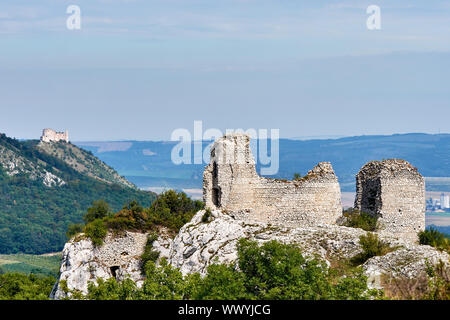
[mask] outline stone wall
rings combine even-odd
[[[220,209],[245,212],[245,217],[254,220],[271,223],[298,226],[304,224],[316,224],[320,223],[333,224],[342,214],[341,196],[339,184],[330,163],[320,163],[303,178],[295,181],[279,180],[260,177],[256,174],[255,164],[250,147],[250,137],[244,134],[233,134],[224,136],[216,141],[211,149],[211,162],[205,169],[203,179],[204,183],[203,188],[204,200],[207,207],[214,209]]]
[[[378,217],[379,226],[380,230],[396,234],[398,237],[416,239],[418,232],[424,230],[425,226],[425,184],[424,179],[417,170],[417,169],[405,160],[395,159],[380,161],[373,161],[368,163],[362,167],[356,178],[356,191],[355,208]]]
[[[56,132],[55,130],[46,128],[48,129],[44,129],[40,140],[44,142],[58,142],[60,141],[69,142],[69,136],[67,131],[63,132]]]

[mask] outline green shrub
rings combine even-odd
[[[443,250],[450,251],[450,246],[449,239],[445,237],[445,235],[436,229],[432,227],[429,228],[424,231],[419,232],[419,243],[423,245],[429,245],[438,249]]]
[[[102,201],[95,202],[88,212],[85,216],[84,220],[89,221],[84,228],[85,235],[95,241],[94,245],[101,245],[105,236],[109,230],[115,233],[120,233],[124,231],[133,231],[140,232],[157,231],[161,228],[166,228],[170,233],[175,234],[185,224],[190,221],[194,214],[205,207],[202,201],[194,201],[187,197],[185,193],[169,190],[159,196],[150,208],[144,208],[136,201],[131,201],[115,214],[111,214],[106,203]],[[74,227],[69,231],[72,233],[79,230]]]
[[[249,299],[253,296],[247,291],[245,280],[245,276],[242,272],[238,272],[234,266],[222,264],[213,264],[208,267],[206,276],[202,279],[194,275],[188,278],[189,297],[196,300],[232,300]]]
[[[212,213],[210,208],[206,208],[205,212],[202,217],[201,221],[204,223],[210,222],[209,221],[211,217]]]
[[[100,277],[97,281],[97,285],[91,282],[88,286],[88,296],[77,296],[73,297],[77,299],[102,300],[127,300],[136,299],[137,286],[132,280],[126,279],[119,283],[113,278],[106,280],[106,281]]]
[[[429,265],[427,270],[428,280],[428,289],[426,293],[422,298],[428,300],[450,300],[450,272],[446,264],[441,260],[437,265],[433,266]]]
[[[70,224],[66,233],[67,238],[71,239],[71,238],[77,234],[82,232],[84,226],[81,224]]]
[[[98,219],[88,223],[85,227],[84,232],[86,236],[90,238],[94,245],[95,246],[101,246],[103,243],[103,241],[106,236],[108,231],[104,221],[99,219]]]
[[[87,212],[83,218],[86,223],[92,222],[93,221],[97,219],[101,219],[106,217],[110,215],[111,211],[108,204],[103,200],[98,200],[93,202],[92,206],[88,208]]]
[[[346,210],[345,210],[343,214],[347,219],[345,225],[346,226],[356,228],[360,228],[366,231],[376,231],[377,227],[377,217],[375,217],[365,212],[361,212],[358,210],[351,208]]]
[[[33,275],[34,274],[27,275],[19,273],[6,273],[0,275],[0,300],[48,300],[51,291],[56,280],[54,277],[45,277]]]
[[[183,299],[185,295],[186,283],[181,272],[167,263],[166,259],[161,259],[160,265],[158,266],[154,263],[150,261],[146,264],[145,270],[146,274],[146,278],[142,287],[142,288],[137,296],[138,299],[155,300],[176,300]]]
[[[258,247],[256,242],[243,239],[239,241],[238,246],[239,268],[244,274],[247,292],[257,299],[367,299],[377,292],[367,290],[367,279],[359,268],[344,275],[338,276],[328,268],[324,261],[313,259],[305,259],[298,248],[293,245],[283,244],[276,241],[269,241]]]
[[[152,233],[148,235],[146,245],[144,249],[144,252],[141,257],[141,267],[143,272],[145,272],[145,267],[147,263],[147,262],[152,261],[150,262],[156,263],[157,259],[158,259],[160,254],[157,250],[153,250],[153,244],[158,238],[158,234],[156,233]]]
[[[379,239],[377,234],[373,233],[367,233],[367,235],[361,235],[359,241],[363,251],[351,259],[354,264],[358,265],[362,264],[369,259],[375,256],[382,256],[386,254],[395,250],[396,248],[389,246],[389,244]]]
[[[181,227],[192,219],[195,213],[204,208],[204,203],[197,200],[194,201],[187,197],[186,193],[169,190],[158,196],[157,200],[153,202],[148,211],[149,215],[149,223],[152,225],[158,225],[166,227],[177,233]]]

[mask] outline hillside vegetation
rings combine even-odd
[[[20,141],[9,138],[2,134],[0,138],[0,254],[18,253],[37,254],[60,251],[67,240],[65,233],[69,224],[80,223],[87,208],[92,205],[93,201],[101,199],[107,201],[114,210],[119,210],[128,202],[135,200],[148,207],[157,196],[153,193],[141,191],[125,184],[118,184],[115,179],[120,176],[112,169],[108,167],[90,154],[71,144],[59,144],[53,148],[61,154],[57,157],[48,151],[44,152],[37,141]],[[78,164],[76,155],[83,155],[83,160]],[[88,172],[73,168],[89,168]],[[60,149],[67,149],[65,153],[61,153]],[[100,175],[95,177],[94,172]]]
[[[37,148],[42,151],[61,160],[75,170],[80,173],[107,183],[115,183],[129,187],[134,187],[134,185],[119,175],[116,171],[94,156],[92,152],[81,149],[70,143],[65,143],[61,142],[55,143],[38,142]]]
[[[69,238],[81,232],[86,236],[90,238],[95,245],[99,246],[103,244],[103,240],[109,231],[117,233],[125,231],[158,232],[161,227],[174,236],[182,226],[191,220],[195,213],[204,208],[204,203],[198,200],[191,200],[185,193],[169,190],[158,196],[149,208],[145,208],[135,201],[130,202],[119,211],[114,213],[106,202],[102,201],[94,202],[93,206],[88,209],[84,217],[85,225],[80,224],[70,225],[67,234]]]

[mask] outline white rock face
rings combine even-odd
[[[31,161],[23,157],[20,153],[6,148],[0,145],[0,165],[5,171],[8,176],[14,176],[22,173],[28,175],[31,180],[40,180],[44,185],[48,187],[61,186],[65,184],[64,180],[52,173],[47,171],[42,165],[34,163]]]
[[[233,262],[237,259],[236,245],[239,238],[248,238],[261,243],[272,240],[277,240],[284,243],[295,243],[301,248],[305,255],[311,257],[318,256],[323,259],[327,259],[327,255],[339,255],[345,258],[349,258],[357,254],[360,250],[358,243],[360,235],[365,234],[365,230],[328,225],[308,226],[300,228],[296,228],[253,221],[245,221],[239,218],[239,214],[227,214],[217,210],[212,213],[212,221],[208,223],[201,222],[204,211],[198,212],[189,223],[182,227],[179,233],[173,241],[168,259],[171,264],[179,268],[184,274],[195,272],[205,273],[208,265],[212,263],[228,263]]]
[[[65,181],[53,174],[47,171],[46,171],[44,176],[43,179],[43,184],[48,187],[59,186],[61,186],[65,184]]]
[[[60,299],[66,296],[58,283],[62,280],[66,281],[68,289],[73,290],[77,290],[86,295],[89,281],[95,282],[97,278],[107,279],[114,277],[118,280],[123,280],[128,276],[139,285],[143,282],[143,278],[140,267],[140,257],[144,250],[147,239],[147,234],[131,232],[127,232],[121,236],[115,236],[108,234],[101,247],[94,247],[92,243],[89,239],[85,239],[77,241],[73,239],[66,244],[63,250],[59,281],[54,288],[50,297]]]
[[[406,246],[382,256],[373,257],[366,262],[363,266],[365,273],[368,277],[368,286],[371,288],[381,289],[381,275],[389,275],[395,278],[403,278],[414,279],[423,273],[424,273],[428,266],[433,266],[438,264],[443,261],[448,269],[450,265],[450,258],[448,254],[437,250],[430,246],[422,245],[415,245],[407,244]]]
[[[323,225],[294,228],[271,225],[259,222],[245,221],[233,218],[233,214],[226,214],[220,211],[213,211],[213,220],[207,224],[201,222],[204,211],[199,211],[191,221],[183,227],[172,243],[170,252],[167,258],[172,265],[179,268],[185,274],[195,272],[205,273],[208,265],[212,263],[228,263],[236,261],[237,256],[236,247],[238,239],[245,237],[261,243],[272,240],[276,240],[286,243],[292,243],[298,245],[307,257],[317,256],[329,263],[330,258],[351,258],[361,251],[359,237],[367,233],[365,230],[339,226]],[[441,261],[449,267],[449,255],[428,246],[413,244],[409,241],[397,239],[388,233],[380,233],[378,237],[398,249],[383,256],[370,258],[363,266],[370,288],[379,288],[382,274],[395,277],[415,277],[426,269],[428,263],[433,266]]]
[[[351,258],[361,251],[359,236],[366,234],[364,230],[333,225],[304,226],[296,228],[241,219],[245,213],[225,213],[219,210],[213,211],[209,222],[202,222],[203,210],[197,213],[189,223],[182,227],[178,235],[172,240],[166,236],[160,236],[153,244],[154,250],[160,251],[160,257],[165,257],[170,264],[180,269],[183,274],[198,272],[205,275],[208,265],[215,263],[235,263],[237,259],[236,244],[240,238],[249,238],[261,243],[272,240],[298,245],[306,257],[318,257],[330,264],[331,258]],[[90,240],[70,241],[65,245],[60,272],[60,280],[66,280],[68,288],[87,293],[88,281],[94,281],[98,278],[109,279],[115,273],[116,279],[120,281],[128,276],[141,286],[143,279],[140,269],[140,259],[146,243],[147,234],[127,232],[124,236],[116,237],[109,234],[101,248],[94,248]],[[370,258],[363,266],[368,279],[369,287],[378,289],[381,285],[381,275],[413,278],[425,270],[428,263],[432,265],[442,261],[449,267],[449,255],[428,246],[417,245],[410,242],[397,239],[386,233],[381,233],[380,238],[394,246],[399,246],[397,250],[383,256]],[[58,299],[65,297],[59,285],[55,285],[52,297]]]

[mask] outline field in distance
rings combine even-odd
[[[17,272],[21,273],[30,274],[30,273],[48,276],[57,276],[61,260],[61,253],[53,253],[51,254],[38,255],[24,254],[6,254],[0,255],[0,273],[5,272]]]

